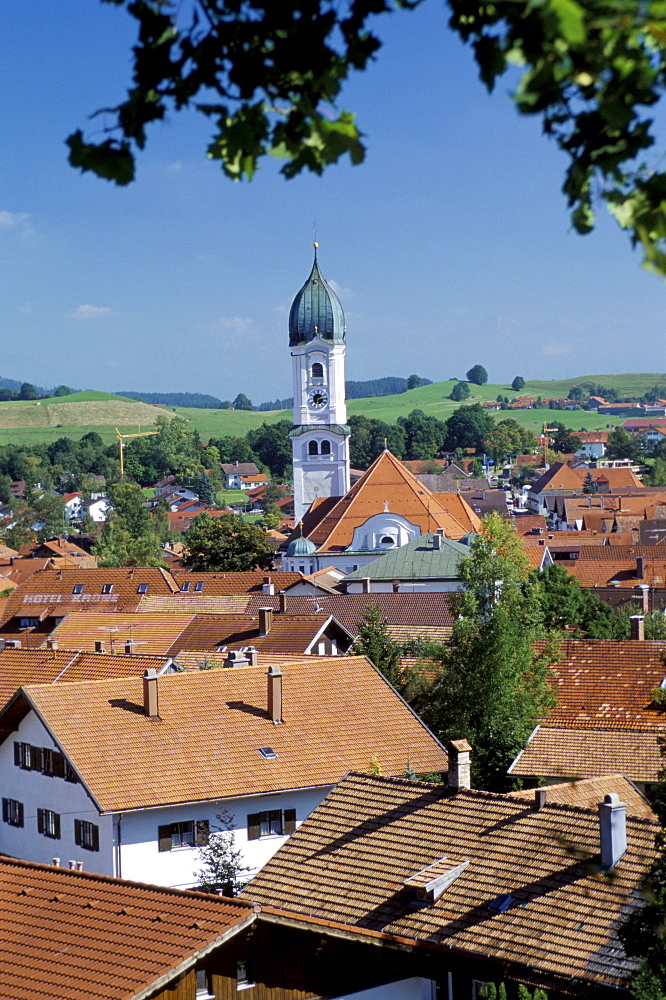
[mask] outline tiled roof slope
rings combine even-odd
[[[266,666],[246,667],[166,675],[158,679],[159,718],[144,715],[141,678],[24,688],[25,696],[41,716],[103,812],[272,792],[282,789],[334,785],[350,768],[368,770],[374,755],[386,774],[402,774],[409,759],[417,773],[447,770],[447,753],[365,657],[310,657],[308,662],[283,663],[283,724],[275,725],[268,716]],[[278,755],[266,761],[257,750],[270,745]]]
[[[179,590],[186,581],[190,584],[187,596],[194,598],[208,596],[222,596],[241,595],[262,592],[262,587],[267,578],[272,582],[276,593],[289,587],[298,582],[302,579],[302,574],[295,572],[269,571],[214,573],[197,573],[186,571],[174,571],[173,578]],[[193,593],[196,583],[202,584],[203,588],[200,594]]]
[[[175,656],[182,650],[191,651],[214,651],[220,646],[238,649],[243,646],[252,645],[261,653],[304,653],[328,621],[329,615],[275,615],[270,630],[265,636],[260,634],[258,617],[250,615],[196,615],[167,650],[169,655]],[[157,622],[160,616],[154,616]],[[347,641],[351,644],[351,635]]]
[[[586,809],[595,810],[598,803],[604,801],[605,794],[616,793],[627,806],[627,815],[653,820],[657,819],[647,800],[631,781],[624,774],[612,774],[601,777],[596,777],[546,786],[539,791],[545,791],[548,803],[558,803],[579,806]],[[509,797],[529,803],[534,803],[535,789],[522,789],[508,793]]]
[[[250,598],[246,593],[232,596],[206,596],[197,593],[191,594],[187,593],[168,596],[153,596],[147,595],[142,598],[137,608],[138,613],[155,613],[188,611],[193,614],[200,613],[227,614],[245,614]]]
[[[122,651],[126,643],[133,642],[137,652],[155,655],[165,654],[175,644],[178,637],[195,616],[195,612],[186,610],[182,613],[126,614],[109,612],[102,614],[86,611],[71,612],[50,635],[58,641],[60,649],[80,650],[95,652],[95,642],[102,641],[107,650],[113,652]]]
[[[452,627],[453,619],[450,607],[450,594],[444,593],[379,593],[375,594],[343,594],[287,595],[287,618],[293,614],[310,614],[331,615],[353,634],[357,634],[357,623],[362,620],[365,608],[371,604],[378,605],[389,625]],[[279,597],[256,596],[252,598],[248,610],[251,614],[263,605],[279,608]]]
[[[642,729],[666,731],[666,712],[653,703],[651,693],[660,683],[666,674],[666,668],[662,661],[664,642],[650,641],[565,640],[561,645],[561,658],[555,665],[558,701],[548,718],[548,725],[566,726],[577,729],[588,728]]]
[[[76,681],[140,675],[148,668],[160,669],[168,662],[168,658],[142,655],[114,655],[99,653],[81,653],[68,650],[22,649],[6,649],[0,652],[0,707],[4,706],[21,685]]]
[[[594,481],[601,479],[607,480],[611,489],[615,491],[631,487],[642,488],[642,483],[630,469],[622,468],[599,468],[595,469],[581,468],[573,468],[567,464],[555,463],[530,487],[530,492],[537,495],[546,490],[582,490],[584,481],[590,471]]]
[[[343,551],[351,544],[354,530],[374,515],[384,511],[384,503],[388,501],[390,510],[406,518],[410,523],[417,524],[423,533],[442,528],[447,537],[458,539],[480,527],[480,521],[463,498],[454,493],[435,496],[424,486],[388,451],[384,451],[345,496],[332,505],[321,505],[322,516],[314,523],[317,511],[312,509],[307,524],[304,519],[304,534],[323,552]]]
[[[0,863],[0,995],[15,1000],[128,1000],[176,968],[192,967],[198,952],[253,921],[254,915],[247,903],[204,894],[156,887],[60,868],[3,858]]]
[[[543,776],[566,779],[594,777],[620,770],[633,781],[651,783],[657,781],[664,764],[657,741],[658,733],[654,731],[611,729],[575,729],[566,727],[540,725],[534,732],[527,747],[516,759],[509,769],[509,773],[516,776]]]
[[[644,583],[650,587],[664,587],[666,583],[666,557],[660,553],[646,554],[643,558],[643,566],[642,575],[638,573],[637,556],[632,550],[639,548],[663,550],[664,546],[639,546],[588,546],[581,548],[579,558],[574,560],[565,560],[561,563],[578,581],[582,587],[602,587],[610,585],[612,581],[617,581],[617,586],[634,588]]]
[[[643,819],[627,820],[628,850],[608,878],[594,873],[599,856],[599,822],[595,812],[553,803],[538,811],[505,796],[468,790],[451,797],[444,788],[420,783],[351,773],[337,786],[244,890],[245,898],[317,920],[338,922],[361,934],[365,931],[401,938],[411,944],[444,949],[529,967],[538,974],[623,985],[634,967],[624,953],[615,932],[618,922],[639,900],[637,887],[655,854],[654,837],[658,825]],[[403,881],[444,857],[469,864],[430,906],[416,907]],[[514,902],[504,914],[492,915],[487,905],[500,894],[511,894]]]
[[[151,595],[160,594],[166,596],[178,589],[167,572],[158,568],[113,568],[109,569],[47,569],[32,575],[9,597],[3,621],[18,615],[33,616],[36,609],[60,616],[72,608],[102,611],[134,611],[142,597],[138,590],[143,584]],[[111,593],[103,593],[104,585],[111,585]],[[79,593],[73,593],[78,586],[82,588]]]

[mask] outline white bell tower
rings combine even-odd
[[[295,518],[296,524],[317,497],[342,496],[350,489],[349,464],[349,433],[345,401],[345,340],[346,330],[342,308],[336,295],[321,275],[317,258],[318,243],[314,243],[315,255],[311,274],[292,303],[289,320],[290,343],[293,367],[294,425],[291,434],[292,442]]]

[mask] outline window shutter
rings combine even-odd
[[[42,763],[42,771],[47,776],[53,776],[53,752],[50,748],[45,748],[41,751]]]
[[[54,839],[60,839],[61,833],[60,815],[53,813],[54,825]]]
[[[8,799],[3,797],[2,801],[3,821],[8,823],[9,819],[9,804]]]
[[[17,802],[18,813],[17,814],[17,826],[22,827],[24,826],[24,808],[23,803]]]
[[[21,766],[22,760],[21,744],[18,742],[14,742],[14,762],[16,766]]]
[[[286,835],[290,835],[296,831],[296,809],[288,809],[284,811],[284,832]]]
[[[63,755],[57,751],[51,751],[51,773],[57,777],[64,778],[65,772],[65,764]]]
[[[44,770],[43,755],[42,747],[32,746],[30,748],[30,769],[40,771]]]
[[[45,831],[45,813],[44,809],[38,808],[37,813],[38,831],[42,835]]]
[[[195,840],[196,846],[205,846],[209,844],[209,820],[200,820],[195,822]]]
[[[158,850],[162,852],[171,850],[172,843],[171,832],[171,825],[158,826]]]
[[[81,846],[83,841],[82,832],[82,821],[77,819],[74,820],[75,839],[75,843],[77,846]]]
[[[94,851],[99,851],[99,827],[96,825],[92,825],[92,840],[91,849]]]
[[[260,824],[261,820],[261,814],[248,814],[247,818],[248,840],[260,839],[261,834]]]

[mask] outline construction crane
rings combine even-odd
[[[114,428],[119,442],[119,447],[120,469],[121,477],[124,476],[124,456],[125,438],[132,438],[157,435],[160,431],[156,431],[133,433],[121,433],[118,428]]]

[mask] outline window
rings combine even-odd
[[[242,990],[250,988],[254,986],[254,982],[249,978],[247,970],[247,964],[245,960],[239,959],[236,966],[236,976],[237,990]]]
[[[308,455],[318,455],[318,443],[315,441],[310,441],[308,445]]]
[[[137,593],[141,594],[145,594],[148,592],[149,584],[145,583],[141,583],[143,584],[139,584]]]
[[[205,969],[198,969],[196,972],[196,996],[197,1000],[204,1000],[204,998],[215,997],[210,988],[211,984],[209,971]]]
[[[190,587],[190,581],[186,581],[182,583],[181,587],[181,591],[184,592],[188,592]]]
[[[102,594],[111,594],[113,589],[113,585],[111,584],[104,584],[102,587]]]
[[[38,626],[39,622],[39,618],[33,618],[22,617],[20,620],[20,629],[29,628],[34,628]]]
[[[60,839],[61,834],[60,829],[60,815],[49,809],[37,809],[38,832],[41,834],[52,839]]]
[[[14,742],[14,759],[15,765],[27,770],[42,770],[42,752],[41,748],[25,743]]]
[[[380,544],[383,545],[393,546],[396,544],[394,538],[390,536],[383,536],[380,540]]]
[[[311,374],[313,378],[323,378],[324,373],[323,369],[323,365],[320,363],[314,363],[311,370]]]
[[[321,444],[321,454],[324,455],[324,454],[329,455],[331,454],[331,443],[327,440],[323,440]]]
[[[42,770],[45,775],[57,777],[65,777],[65,763],[63,755],[58,751],[47,748],[42,748]]]
[[[17,827],[24,827],[24,810],[23,803],[13,799],[3,798],[2,803],[3,821],[8,824]]]
[[[204,582],[202,581],[197,581],[195,584],[194,591],[197,593],[201,593],[203,590]]]
[[[76,845],[88,850],[95,851],[99,851],[99,827],[91,822],[74,819],[75,841]]]
[[[209,841],[209,823],[206,819],[196,821],[186,821],[163,825],[158,827],[158,850],[163,852],[185,847],[206,846]]]
[[[83,593],[84,589],[84,585],[82,584],[75,584],[72,593],[76,595],[79,595]]]
[[[263,837],[288,835],[294,832],[296,828],[296,813],[295,809],[282,810],[278,809],[248,815],[247,819],[248,835],[248,840],[259,839]]]

